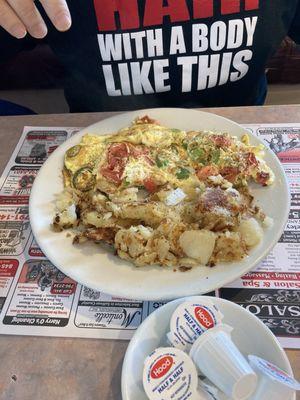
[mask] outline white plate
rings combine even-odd
[[[166,334],[169,330],[169,322],[173,312],[179,304],[186,299],[177,299],[161,307],[151,314],[139,327],[136,331],[128,346],[123,363],[122,372],[122,400],[148,400],[144,392],[142,382],[142,376],[144,360],[155,348],[168,346],[166,340]],[[232,339],[244,355],[253,354],[265,359],[273,363],[287,373],[292,375],[292,370],[288,358],[273,333],[255,316],[240,306],[236,304],[223,299],[206,296],[204,297],[211,299],[224,315],[223,322],[230,325],[234,328],[232,334]],[[201,301],[201,296],[197,296],[192,298]],[[293,400],[297,397],[295,396],[290,399],[281,399],[284,400]]]
[[[116,116],[100,122],[82,130],[56,149],[44,164],[35,180],[31,193],[29,210],[32,229],[36,240],[44,253],[54,265],[71,278],[91,288],[118,296],[148,300],[171,299],[188,295],[206,293],[234,280],[254,267],[271,249],[279,239],[287,219],[289,207],[289,198],[288,187],[284,172],[276,156],[270,150],[266,150],[266,161],[275,173],[276,181],[271,187],[254,187],[253,192],[259,204],[274,220],[274,226],[265,232],[263,241],[242,261],[229,264],[220,264],[213,268],[203,267],[195,268],[185,273],[175,272],[171,269],[158,267],[149,267],[137,268],[129,263],[114,256],[103,247],[90,243],[79,246],[72,245],[72,240],[66,236],[66,231],[59,233],[51,232],[50,225],[55,214],[54,201],[55,195],[63,190],[62,176],[63,158],[67,149],[78,143],[83,135],[87,133],[98,134],[112,133],[123,127],[128,126],[136,116],[148,115],[171,127],[185,129],[212,130],[230,133],[239,137],[245,133],[244,129],[234,122],[212,114],[188,109],[152,109],[132,112]],[[253,144],[263,143],[254,136],[250,138]]]

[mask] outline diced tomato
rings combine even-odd
[[[234,182],[236,178],[239,173],[239,169],[236,167],[224,167],[220,172],[221,175],[227,180],[231,182]]]
[[[145,188],[148,192],[153,193],[157,190],[157,185],[151,177],[147,178],[143,181],[143,183]]]
[[[201,168],[198,169],[196,173],[197,177],[201,180],[205,180],[206,179],[210,176],[215,176],[219,174],[219,171],[217,167],[208,165],[210,166],[205,166]]]
[[[256,181],[262,185],[265,186],[267,185],[267,181],[269,180],[270,176],[270,174],[265,172],[258,172],[256,176]]]

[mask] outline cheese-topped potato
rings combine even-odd
[[[155,264],[186,269],[200,265],[213,266],[219,262],[240,260],[247,255],[247,251],[260,243],[269,218],[256,206],[249,189],[249,182],[253,181],[262,186],[271,185],[276,178],[264,160],[264,146],[252,146],[247,133],[239,140],[230,134],[206,131],[187,131],[173,127],[166,127],[146,116],[134,121],[131,126],[123,128],[115,134],[97,135],[85,135],[78,144],[68,149],[65,154],[63,172],[65,190],[57,199],[57,210],[53,223],[56,230],[72,228],[76,231],[75,243],[87,240],[112,244],[118,256],[140,266]]]

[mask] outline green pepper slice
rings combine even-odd
[[[205,151],[201,148],[196,147],[189,150],[189,154],[192,159],[193,160],[200,163],[205,163],[206,161]]]
[[[94,176],[91,168],[89,167],[83,167],[78,170],[74,174],[72,182],[75,189],[85,192],[93,188],[93,187],[95,183],[95,176]]]
[[[176,177],[181,180],[189,178],[190,174],[190,171],[188,169],[181,167],[180,167],[176,174]]]
[[[169,163],[168,160],[167,160],[160,158],[157,154],[155,161],[158,168],[163,168],[169,165],[167,164]]]
[[[217,164],[219,162],[220,156],[220,149],[217,149],[213,151],[211,157],[211,161],[215,164]]]
[[[181,130],[179,129],[174,128],[170,130],[172,131],[171,132],[176,134],[181,132]]]

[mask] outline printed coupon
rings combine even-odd
[[[262,127],[257,130],[257,135],[263,139],[269,145],[270,149],[275,152],[282,163],[299,163],[300,159],[300,128],[296,127],[283,127]]]
[[[16,287],[5,316],[3,320],[3,324],[10,325],[22,325],[63,327],[68,324],[77,283],[67,277],[55,267],[48,260],[29,260],[24,265],[18,280]]]
[[[30,194],[31,188],[35,178],[38,172],[38,168],[29,166],[14,166],[10,169],[9,173],[4,182],[1,189],[2,194],[14,196],[29,196]]]
[[[1,313],[4,303],[12,285],[12,283],[17,271],[19,263],[18,260],[14,259],[0,259],[0,313]]]
[[[30,228],[28,210],[28,206],[24,205],[16,206],[0,206],[0,255],[12,255],[14,256],[22,254],[27,243],[31,232]]]
[[[28,132],[23,142],[15,161],[18,164],[42,164],[53,151],[61,144],[66,140],[67,136],[67,131],[46,131],[32,131]]]

